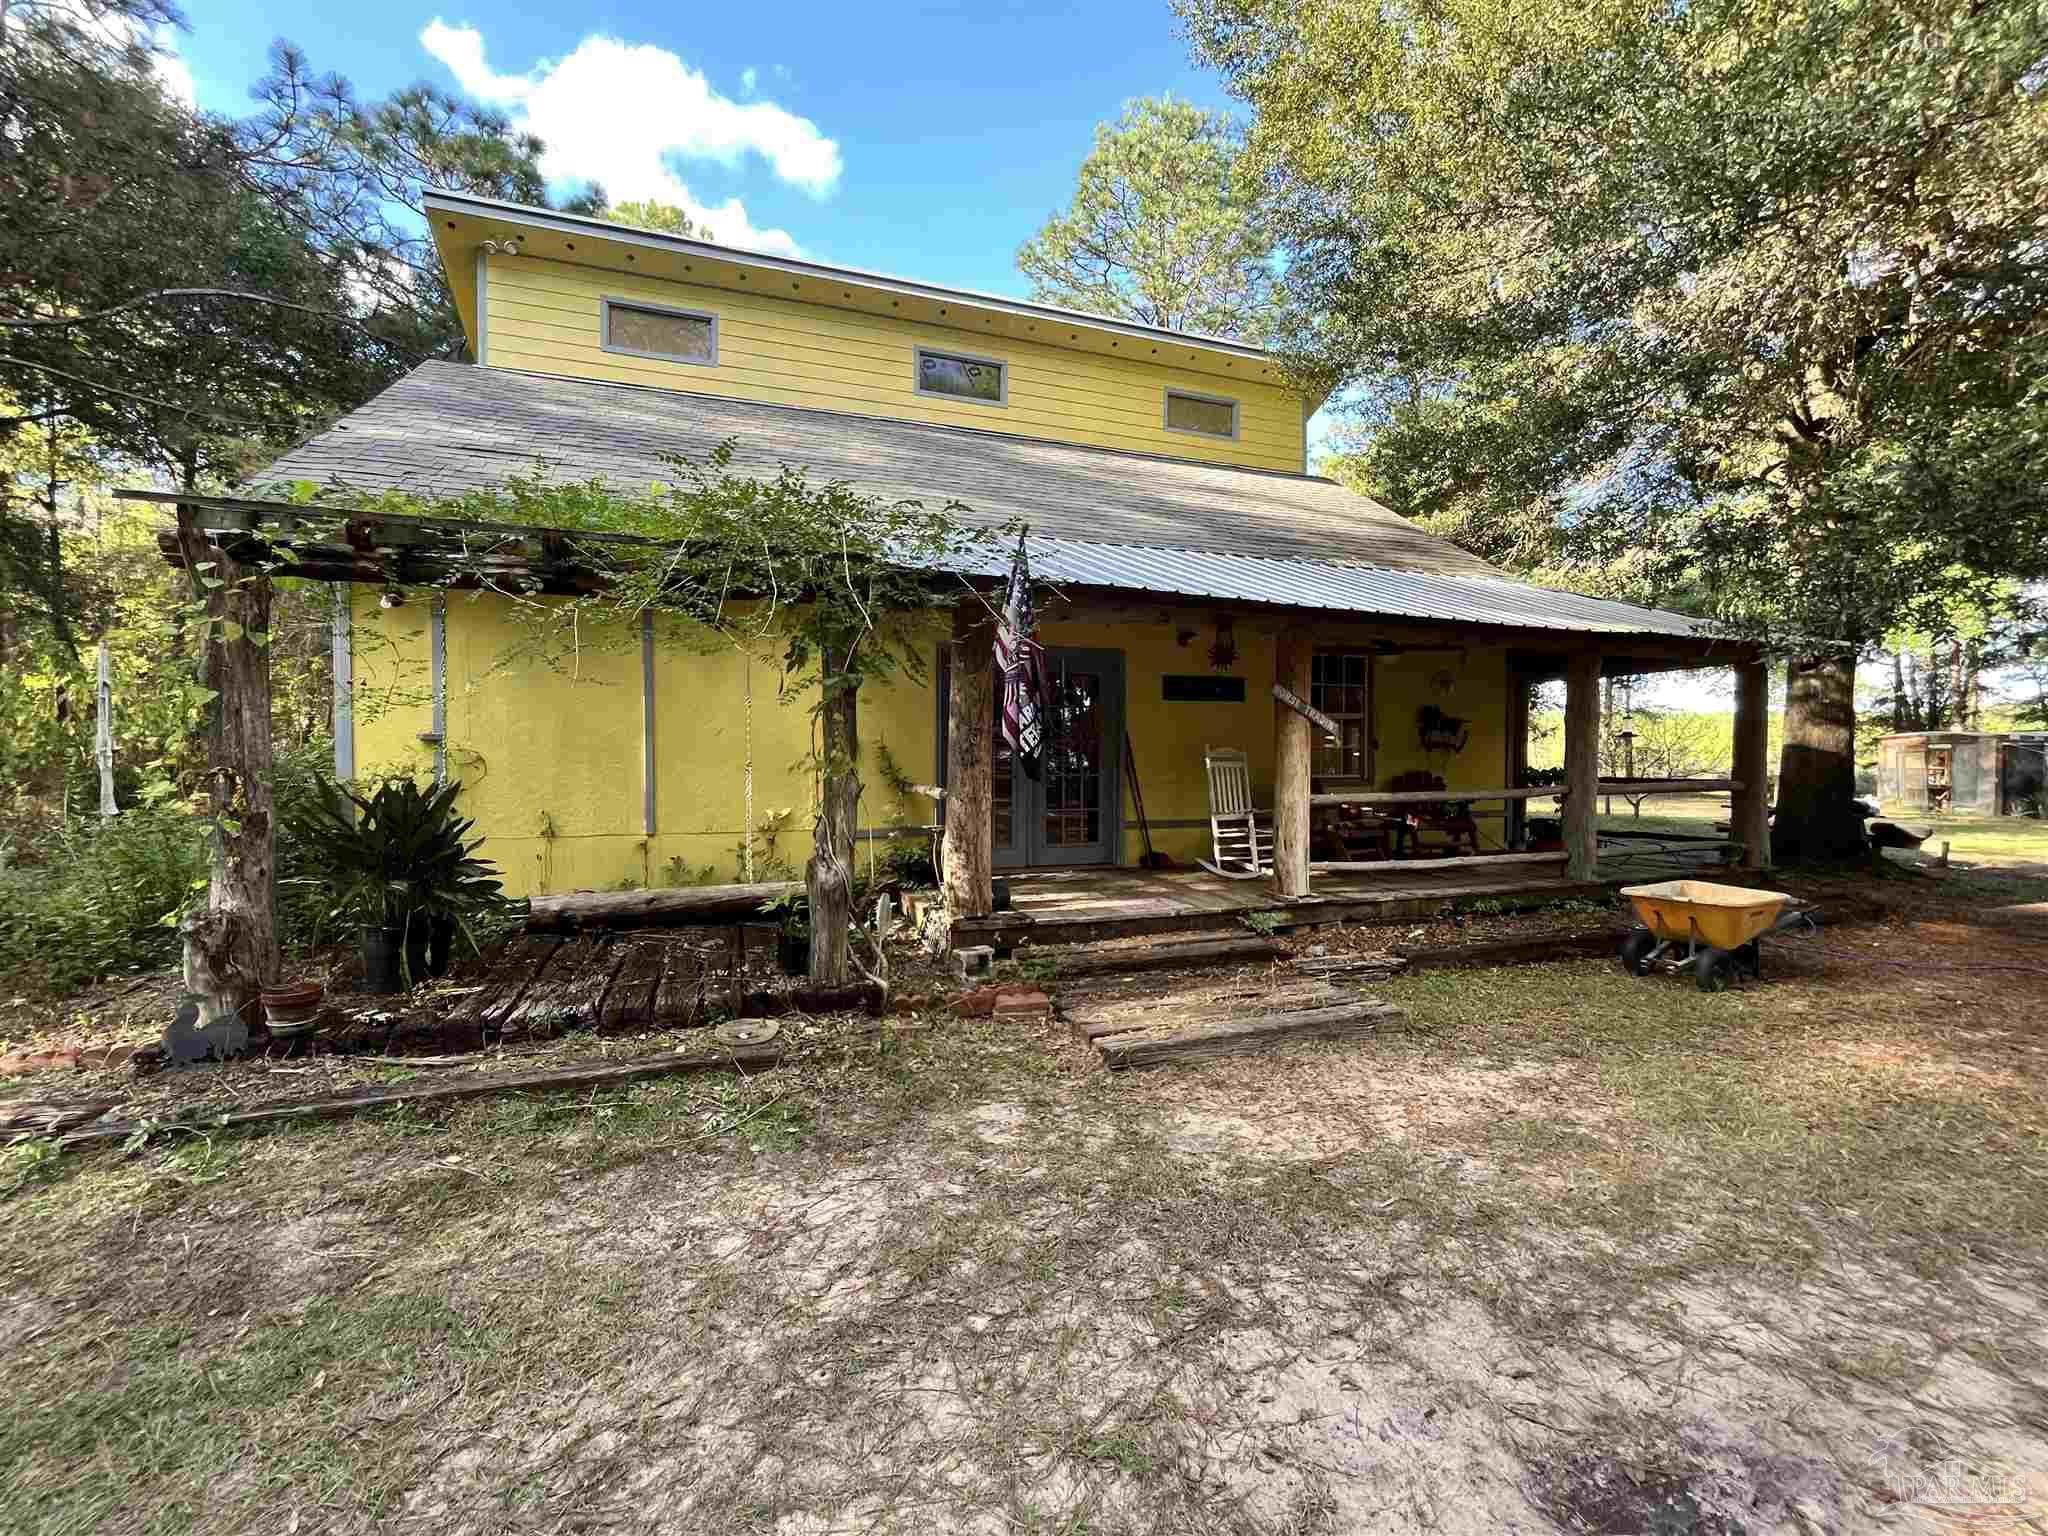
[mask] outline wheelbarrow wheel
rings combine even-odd
[[[1640,977],[1648,974],[1650,957],[1659,945],[1655,935],[1648,929],[1638,928],[1629,932],[1622,941],[1618,953],[1619,964],[1625,974]]]
[[[1694,965],[1697,988],[1702,992],[1715,993],[1727,991],[1735,982],[1738,962],[1734,953],[1727,950],[1709,947],[1700,951]]]

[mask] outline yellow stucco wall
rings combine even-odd
[[[721,878],[737,877],[750,756],[755,827],[789,812],[773,842],[756,840],[760,874],[771,855],[799,870],[809,853],[814,781],[804,761],[811,744],[810,695],[783,699],[773,654],[705,653],[663,630],[654,648],[655,834],[645,834],[642,650],[638,631],[583,622],[573,634],[554,626],[541,641],[514,604],[496,595],[453,593],[446,597],[448,773],[466,786],[459,803],[488,841],[483,853],[500,867],[513,894],[690,882],[708,866]],[[419,739],[432,723],[431,595],[417,592],[401,609],[385,610],[363,590],[353,604],[354,746],[358,775],[433,771],[434,748]],[[935,756],[935,711],[928,681],[868,689],[862,700],[864,819],[871,826],[916,825],[930,815],[928,800],[906,803],[888,789],[880,764],[884,744],[912,780],[929,780]]]
[[[1283,385],[1154,366],[1140,357],[1119,358],[940,324],[925,324],[769,296],[617,273],[529,256],[489,256],[485,263],[485,361],[497,366],[859,413],[1292,472],[1304,470],[1303,401]],[[600,300],[608,296],[716,314],[719,357],[715,365],[689,364],[604,351],[600,343]],[[923,345],[1006,362],[1008,404],[994,405],[921,395],[913,388],[915,348]],[[1163,428],[1164,390],[1169,386],[1239,400],[1240,436],[1231,442]]]
[[[772,851],[796,870],[809,855],[812,794],[809,697],[782,699],[773,657],[699,652],[664,636],[655,647],[656,835],[643,832],[643,724],[639,634],[582,627],[572,648],[555,635],[546,661],[518,654],[533,633],[500,596],[447,595],[448,771],[466,784],[462,801],[515,894],[689,881],[708,866],[721,878],[736,878],[750,755],[755,825],[789,811]],[[1204,745],[1244,747],[1261,803],[1271,804],[1273,637],[1240,623],[1236,674],[1246,679],[1246,703],[1166,703],[1162,675],[1207,672],[1208,627],[1186,616],[1169,622],[1047,624],[1047,645],[1121,650],[1125,657],[1125,712],[1156,847],[1189,864],[1208,852]],[[1381,786],[1404,769],[1428,767],[1455,789],[1497,788],[1506,783],[1508,668],[1502,651],[1382,656],[1374,666],[1375,782]],[[355,697],[354,752],[359,774],[432,770],[433,748],[418,738],[431,727],[430,629],[433,597],[419,593],[398,610],[380,610],[373,593],[359,588],[352,615]],[[937,778],[936,697],[929,679],[863,691],[863,823],[872,828],[916,826],[930,815],[929,801],[892,792],[882,769],[883,746],[901,774],[918,783]],[[1415,711],[1429,701],[1472,722],[1464,752],[1425,757],[1416,738]],[[1124,835],[1126,863],[1143,850],[1134,824]]]

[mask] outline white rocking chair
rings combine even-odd
[[[1204,760],[1207,775],[1212,835],[1212,859],[1198,861],[1202,868],[1225,879],[1255,880],[1272,874],[1272,833],[1269,814],[1253,807],[1247,754],[1239,749],[1205,747]]]

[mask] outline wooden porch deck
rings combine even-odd
[[[1575,882],[1558,869],[1521,863],[1505,864],[1498,874],[1467,864],[1441,871],[1406,869],[1379,874],[1316,874],[1310,899],[1289,901],[1276,897],[1268,881],[1232,881],[1195,868],[1157,871],[1105,867],[1034,871],[1010,875],[1011,910],[985,918],[965,919],[952,924],[952,944],[1012,948],[1020,944],[1060,944],[1155,934],[1238,929],[1248,912],[1277,913],[1283,925],[1402,919],[1435,914],[1449,901],[1467,897],[1506,896],[1538,898],[1604,897],[1618,881],[1635,878],[1641,871],[1603,861],[1600,880]]]

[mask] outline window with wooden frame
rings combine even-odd
[[[1183,390],[1168,388],[1165,393],[1164,425],[1167,430],[1223,439],[1235,439],[1238,435],[1238,402],[1225,397],[1203,395]]]
[[[1370,783],[1372,769],[1371,740],[1371,657],[1361,652],[1318,651],[1312,658],[1310,703],[1336,723],[1338,736],[1333,743],[1318,730],[1314,737],[1312,775],[1318,781],[1346,783]]]
[[[717,365],[717,323],[715,315],[606,298],[601,301],[601,346],[603,351],[698,365]]]
[[[993,405],[1005,405],[1007,401],[1007,365],[999,360],[918,347],[915,353],[915,389],[917,393]]]

